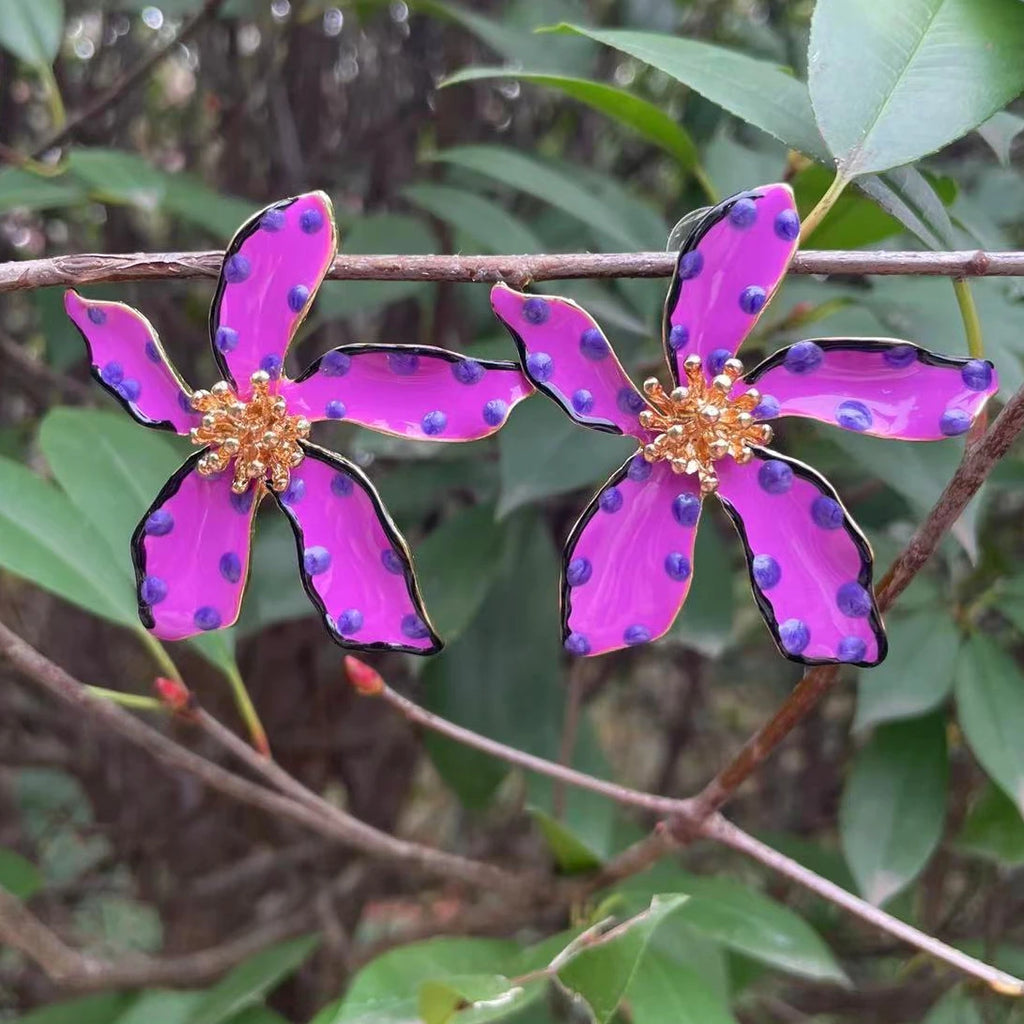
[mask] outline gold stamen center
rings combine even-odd
[[[248,401],[242,401],[227,382],[221,380],[209,390],[197,390],[191,397],[192,408],[203,413],[202,424],[190,431],[191,443],[210,448],[198,461],[197,469],[203,476],[212,476],[222,472],[234,461],[232,489],[236,494],[244,493],[253,480],[260,486],[267,484],[276,492],[282,492],[288,488],[291,469],[302,462],[304,455],[297,441],[309,435],[310,422],[302,416],[288,416],[285,398],[270,393],[270,375],[262,370],[251,375],[252,393]]]
[[[743,370],[740,360],[730,359],[723,365],[722,372],[709,381],[705,376],[700,356],[694,354],[686,358],[684,365],[686,383],[667,394],[655,377],[644,381],[644,390],[652,407],[643,411],[639,418],[642,427],[656,435],[643,449],[644,458],[649,462],[667,460],[677,474],[697,474],[703,494],[717,490],[718,478],[714,464],[728,455],[741,465],[752,459],[751,445],[765,445],[771,441],[774,432],[768,424],[754,422],[752,413],[762,396],[753,388],[733,400],[728,396]]]

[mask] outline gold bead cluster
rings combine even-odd
[[[641,426],[657,435],[643,449],[644,458],[649,462],[668,461],[676,474],[697,474],[703,494],[717,490],[718,478],[714,464],[728,455],[742,465],[752,458],[751,445],[766,445],[773,437],[771,426],[755,422],[752,413],[762,396],[753,388],[734,400],[729,398],[732,388],[744,370],[738,359],[726,360],[721,372],[708,382],[704,374],[701,357],[695,354],[687,357],[683,367],[687,383],[667,393],[655,377],[645,381],[644,390],[652,408],[646,409],[639,416]]]
[[[192,443],[210,448],[197,462],[198,472],[207,477],[223,472],[234,459],[232,489],[235,494],[243,494],[253,480],[259,486],[267,483],[274,492],[282,492],[288,488],[291,470],[302,462],[304,454],[298,441],[308,436],[311,423],[303,416],[288,416],[285,398],[270,393],[270,375],[262,370],[251,374],[252,393],[248,401],[242,401],[226,381],[219,381],[209,390],[198,390],[191,395],[191,407],[204,415],[201,425],[192,429],[190,435]]]

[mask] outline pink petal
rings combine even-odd
[[[666,303],[663,322],[663,340],[669,365],[677,382],[682,378],[682,362],[691,354],[697,354],[718,374],[722,363],[736,353],[780,283],[797,248],[799,237],[799,222],[791,189],[785,184],[772,184],[738,194],[713,207],[700,221],[682,246]]]
[[[336,254],[337,240],[331,200],[323,192],[312,192],[268,206],[242,226],[228,247],[210,314],[211,337],[215,357],[225,377],[236,382],[243,396],[248,394],[248,377],[259,368],[267,371],[275,378],[280,376],[285,355],[296,330],[308,312],[316,292]]]
[[[779,648],[787,658],[807,665],[848,662],[864,666],[875,665],[884,659],[888,647],[872,588],[873,561],[870,547],[826,480],[804,464],[769,450],[759,449],[752,461],[743,467],[726,458],[717,464],[720,480],[718,495],[744,543],[754,596]]]
[[[203,454],[203,449],[192,454],[168,481],[132,536],[132,550],[139,590],[139,609],[142,622],[161,639],[174,640],[232,625],[237,619],[248,575],[252,528],[259,497],[252,487],[242,495],[232,494],[230,472],[213,477],[201,476],[194,467]]]
[[[562,584],[563,633],[565,646],[571,653],[595,655],[656,639],[670,628],[687,595],[692,577],[693,549],[701,507],[699,490],[694,477],[675,475],[665,461],[650,465],[638,453],[615,472],[584,512],[570,534],[564,556]]]
[[[283,380],[279,392],[287,399],[290,413],[304,415],[310,420],[345,419],[378,431],[404,437],[441,441],[467,441],[491,435],[503,424],[511,409],[534,390],[514,362],[473,359],[439,348],[425,346],[351,345],[330,351],[313,363],[296,381]]]
[[[552,398],[578,423],[605,431],[643,436],[638,420],[639,414],[648,404],[629,379],[604,335],[589,314],[575,303],[565,298],[531,295],[515,291],[503,284],[497,284],[491,291],[492,308],[508,329],[517,345],[526,374],[537,388]]]
[[[353,463],[316,445],[305,444],[306,459],[292,472],[291,483],[285,494],[274,496],[292,524],[300,554],[300,575],[308,595],[324,620],[335,642],[346,648],[399,650],[426,655],[440,650],[443,644],[434,632],[420,598],[408,548],[367,477]]]
[[[122,303],[85,299],[73,290],[65,292],[65,309],[86,343],[94,377],[136,420],[145,425],[185,434],[200,420],[189,404],[191,392],[169,362],[153,327],[141,313]]]
[[[998,378],[991,363],[983,360],[944,357],[903,341],[875,339],[821,339],[801,342],[778,351],[748,374],[744,382],[755,386],[765,397],[760,405],[764,413],[809,417],[858,432],[909,440],[936,440],[966,432],[989,398],[998,391]]]

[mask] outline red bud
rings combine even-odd
[[[165,677],[157,677],[154,683],[154,688],[159,699],[174,713],[183,714],[190,712],[195,707],[195,698],[191,691],[181,682]]]
[[[347,655],[344,659],[344,665],[349,681],[358,692],[364,695],[373,696],[381,693],[385,685],[382,677],[373,667],[353,656]]]

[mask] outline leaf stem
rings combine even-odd
[[[85,688],[92,696],[111,701],[124,707],[142,710],[163,712],[167,711],[166,706],[154,698],[136,694],[132,694],[91,685],[86,685]]]
[[[963,277],[953,278],[953,287],[963,322],[969,355],[973,358],[979,359],[984,358],[984,345],[979,314],[969,282]]]
[[[168,676],[179,683],[183,683],[183,679],[177,667],[174,663],[165,647],[147,630],[143,628],[137,628],[136,633],[150,652],[162,671]]]
[[[262,755],[268,758],[272,756],[266,732],[239,671],[237,667],[233,664],[222,666],[222,670],[228,679],[237,709],[248,731],[253,747]]]
[[[841,195],[850,181],[838,172],[835,177],[821,198],[802,223],[800,235],[801,244],[805,243]]]

